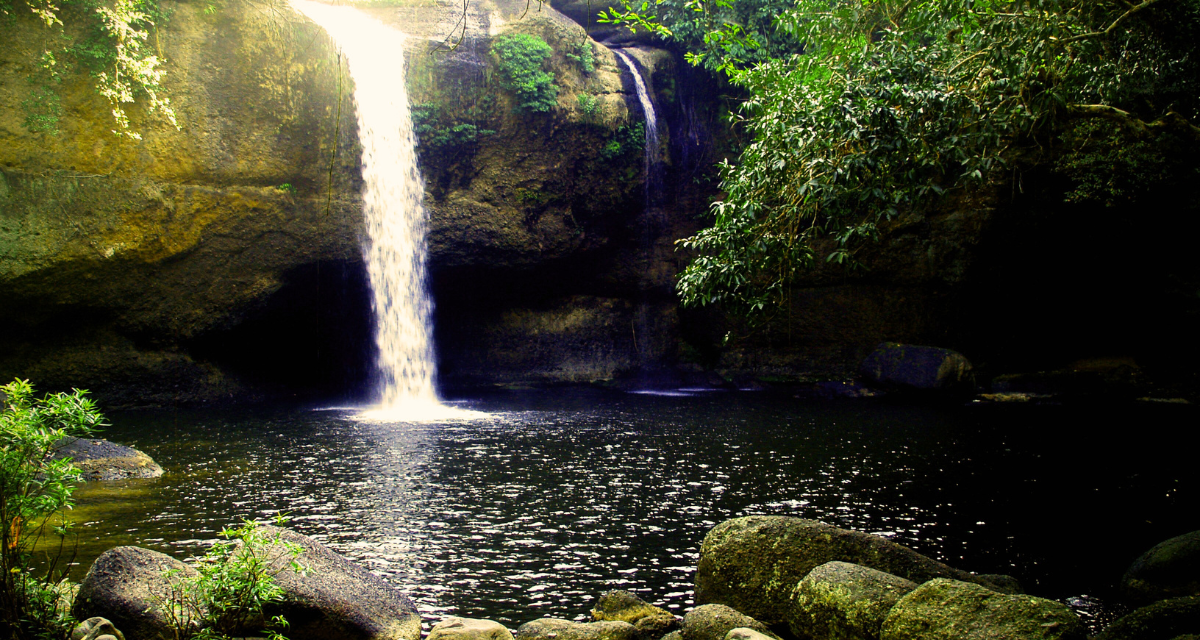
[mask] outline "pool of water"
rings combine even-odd
[[[1054,598],[1108,598],[1130,560],[1162,539],[1200,528],[1200,476],[1187,443],[1198,418],[1193,407],[1142,405],[1118,407],[987,406],[919,407],[867,401],[814,403],[750,392],[663,396],[596,391],[498,393],[458,403],[491,416],[481,420],[415,424],[362,421],[349,409],[290,408],[239,412],[167,411],[113,413],[104,437],[143,449],[167,469],[162,479],[89,484],[76,493],[81,540],[77,579],[96,555],[118,544],[135,544],[182,557],[199,554],[225,524],[287,512],[292,528],[318,539],[389,580],[414,600],[428,622],[450,614],[494,619],[514,627],[542,615],[581,619],[601,592],[620,587],[682,614],[690,605],[699,544],[710,527],[727,518],[752,514],[791,515],[882,535],[965,570],[1016,575],[1030,592]]]

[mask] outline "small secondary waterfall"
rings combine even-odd
[[[292,0],[292,5],[325,29],[345,54],[354,86],[360,140],[363,148],[364,208],[367,236],[364,249],[373,296],[378,354],[378,390],[381,410],[394,417],[419,419],[458,411],[441,405],[433,385],[436,369],[431,336],[432,303],[426,288],[425,242],[427,216],[422,203],[425,188],[417,165],[414,136],[404,74],[404,35],[351,7],[327,5],[309,0]]]
[[[657,204],[655,201],[661,189],[661,177],[659,151],[659,138],[657,120],[653,105],[646,85],[637,67],[630,56],[620,49],[612,49],[614,53],[622,60],[631,73],[635,83],[636,92],[645,117],[645,145],[644,149],[646,202],[647,215],[650,215],[650,209]]]

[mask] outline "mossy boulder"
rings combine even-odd
[[[491,620],[454,617],[448,617],[434,625],[427,636],[427,640],[513,640],[513,635],[508,629],[499,623]]]
[[[58,458],[70,458],[80,470],[85,480],[91,481],[136,478],[154,478],[163,475],[163,469],[154,460],[139,450],[100,439],[68,438],[56,445],[54,456]]]
[[[637,634],[633,624],[621,621],[602,621],[585,623],[549,618],[544,618],[521,625],[514,634],[515,640],[637,640]]]
[[[816,640],[877,640],[883,623],[894,604],[919,585],[912,581],[866,567],[842,562],[829,562],[814,568],[793,590],[793,608],[787,621],[789,629],[798,637]]]
[[[595,607],[591,610],[592,620],[597,621],[613,620],[627,622],[634,625],[637,630],[639,638],[643,640],[658,640],[668,633],[679,628],[680,624],[678,618],[665,609],[649,604],[630,592],[617,590],[605,593],[598,600]]]
[[[769,630],[766,624],[727,606],[718,604],[708,604],[696,607],[685,615],[681,632],[682,640],[723,640],[733,629],[746,628],[765,635],[774,640],[779,640],[778,636]]]
[[[769,625],[787,622],[792,606],[792,593],[797,584],[817,567],[831,561],[853,563],[895,575],[919,583],[940,577],[980,583],[991,588],[1002,588],[980,577],[948,566],[879,536],[842,529],[816,521],[782,516],[750,516],[722,522],[709,532],[702,543],[696,581],[696,602],[726,604]]]
[[[72,605],[71,613],[76,619],[85,620],[99,617],[107,620],[131,639],[142,638],[173,637],[171,622],[164,607],[170,600],[174,585],[180,580],[198,575],[196,571],[179,560],[158,552],[131,546],[120,546],[106,551],[95,560],[85,576]]]
[[[1194,531],[1161,542],[1136,559],[1123,576],[1121,583],[1123,595],[1133,603],[1146,603],[1169,598],[1196,595],[1200,595],[1200,531]]]
[[[1200,596],[1189,596],[1164,600],[1138,609],[1114,621],[1094,638],[1096,640],[1169,640],[1190,635],[1200,634]]]
[[[1085,640],[1084,625],[1070,609],[1061,603],[1025,595],[1000,594],[976,584],[940,578],[926,582],[906,595],[893,606],[883,623],[879,636],[880,640]]]

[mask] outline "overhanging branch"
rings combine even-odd
[[[1141,135],[1148,136],[1155,133],[1166,131],[1174,131],[1200,142],[1200,128],[1175,111],[1171,111],[1151,122],[1147,122],[1128,112],[1112,106],[1099,104],[1084,105],[1080,104],[1072,104],[1067,106],[1070,114],[1075,117],[1084,118],[1099,118],[1109,120],[1130,128]]]

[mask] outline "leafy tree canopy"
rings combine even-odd
[[[739,24],[723,24],[708,33],[699,56],[724,57],[720,67],[749,95],[736,119],[752,138],[737,160],[721,165],[724,199],[713,204],[714,225],[680,242],[698,255],[681,276],[677,287],[686,305],[720,303],[747,316],[770,310],[784,297],[790,279],[819,260],[851,264],[857,241],[877,237],[881,224],[948,191],[996,180],[1021,161],[1040,157],[1065,138],[1078,147],[1076,157],[1059,165],[1097,175],[1097,165],[1123,148],[1200,141],[1200,51],[1200,1],[1182,0],[797,0],[781,11],[773,27],[803,45],[803,53],[742,65],[725,45],[746,32]],[[675,31],[648,3],[639,8],[627,5],[607,18],[674,37]],[[1106,184],[1081,183],[1083,195],[1105,195]],[[737,0],[692,0],[699,7]]]

